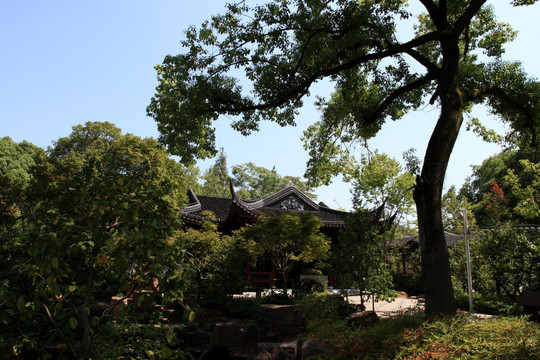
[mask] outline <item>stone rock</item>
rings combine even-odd
[[[191,347],[197,347],[206,346],[207,349],[211,342],[212,334],[202,331],[197,330],[195,331],[191,331],[183,333],[183,340],[186,346]]]
[[[397,298],[407,298],[408,296],[406,292],[402,291],[396,291],[396,294]]]
[[[331,353],[335,350],[333,347],[328,344],[321,341],[315,340],[307,340],[303,342],[301,350],[301,360],[307,359],[311,357]]]
[[[258,343],[256,349],[253,353],[249,358],[249,360],[296,360],[299,352],[299,341],[291,341],[293,342],[277,343],[272,343],[268,342]]]
[[[374,324],[379,322],[380,320],[377,314],[373,311],[364,311],[360,312],[354,313],[349,316],[349,322],[359,327],[366,327]]]
[[[226,323],[218,323],[213,328],[211,343],[212,349],[216,351],[219,349],[226,348],[231,351],[242,352],[249,354],[253,352],[257,345],[257,328],[255,324],[244,324],[232,322],[228,322]]]
[[[258,338],[260,342],[281,342],[289,340],[294,340],[306,329],[306,322],[300,312],[300,307],[296,305],[281,305],[263,304],[259,309],[258,330]]]

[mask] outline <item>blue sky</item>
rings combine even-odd
[[[220,0],[106,0],[84,1],[50,0],[3,0],[0,4],[0,137],[9,136],[17,142],[25,140],[45,148],[55,140],[70,133],[72,126],[89,121],[111,121],[124,131],[143,137],[158,137],[157,128],[153,120],[147,117],[145,110],[157,84],[154,66],[162,61],[165,55],[179,53],[183,30],[190,25],[197,25],[214,14],[222,12],[225,2]],[[217,124],[217,145],[224,148],[230,165],[252,162],[268,168],[275,166],[280,175],[302,176],[307,158],[300,139],[303,130],[320,117],[311,100],[306,100],[306,107],[299,116],[296,128],[282,128],[272,123],[262,124],[260,132],[246,138],[229,129],[229,119],[220,119]],[[420,113],[410,114],[402,120],[388,123],[380,134],[370,142],[370,146],[399,159],[403,151],[414,147],[421,158],[438,115],[437,110],[427,108]],[[497,0],[495,10],[500,19],[508,22],[520,32],[517,40],[507,46],[506,59],[522,61],[526,70],[533,76],[540,75],[540,69],[536,22],[540,17],[540,5],[516,9],[509,6],[510,0]],[[500,151],[497,146],[483,143],[463,129],[457,143],[449,165],[446,184],[460,186],[469,174],[471,166]],[[318,190],[319,199],[330,206],[351,209],[349,186],[336,179],[333,185]],[[320,83],[312,90],[312,94],[327,95],[332,89],[328,84]],[[494,127],[500,127],[480,109],[473,114]],[[209,160],[199,163],[204,170],[214,160]],[[412,5],[419,2],[411,0]]]

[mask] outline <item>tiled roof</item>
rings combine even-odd
[[[325,204],[321,203],[317,204],[295,187],[289,186],[265,198],[254,201],[249,201],[238,198],[231,186],[231,198],[196,195],[191,189],[188,193],[189,203],[183,211],[183,216],[186,221],[198,223],[203,220],[202,212],[206,210],[212,211],[216,215],[218,223],[222,223],[227,219],[234,207],[241,210],[245,214],[250,216],[257,217],[264,213],[292,211],[294,212],[309,211],[319,218],[325,227],[343,227],[345,224],[345,216],[349,213],[328,208]]]
[[[227,217],[231,208],[232,200],[231,198],[209,196],[199,195],[195,195],[193,191],[189,189],[188,195],[190,202],[182,212],[185,220],[196,222],[199,222],[203,220],[202,211],[211,211],[215,214],[217,222],[223,222]]]

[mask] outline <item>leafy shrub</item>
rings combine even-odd
[[[321,282],[315,279],[306,278],[300,280],[294,285],[293,289],[293,293],[295,297],[304,297],[310,294],[317,293],[324,293],[326,290],[326,286]]]
[[[403,341],[400,345],[400,350],[393,358],[406,359],[534,359],[540,359],[540,327],[537,323],[528,322],[523,318],[511,317],[488,321],[472,321],[466,316],[445,317],[432,322],[425,322],[419,327],[415,329],[410,329],[404,334]]]
[[[307,322],[307,331],[311,336],[334,343],[340,342],[336,337],[341,339],[352,330],[348,325],[346,319],[348,315],[347,306],[342,296],[338,295],[329,295],[321,293],[312,293],[296,301],[301,307],[302,313]]]
[[[348,315],[347,305],[344,299],[341,295],[329,295],[321,293],[312,293],[297,301],[302,307],[302,311],[307,321],[316,323],[321,321],[324,322],[335,322],[344,321]]]
[[[421,276],[417,274],[411,274],[393,273],[393,283],[392,288],[403,291],[410,295],[418,295],[423,293],[423,285]]]
[[[319,276],[323,275],[322,271],[320,269],[310,268],[306,268],[308,269],[304,269],[302,272],[303,275],[310,275]]]
[[[262,299],[258,298],[244,297],[235,297],[223,295],[216,295],[217,296],[203,298],[199,304],[203,308],[223,311],[228,316],[247,319],[255,319],[258,315],[258,310],[261,303]]]
[[[491,315],[508,316],[523,315],[522,307],[518,306],[516,300],[505,296],[473,294],[473,309],[475,313],[489,314]],[[467,294],[464,294],[456,296],[456,301],[458,308],[467,311],[469,308],[469,300]]]
[[[261,305],[262,304],[267,304],[286,305],[291,305],[295,303],[293,298],[288,295],[289,294],[283,293],[275,293],[262,297]]]

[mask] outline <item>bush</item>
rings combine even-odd
[[[516,316],[523,315],[523,311],[521,307],[517,305],[516,300],[505,296],[473,294],[473,309],[475,313],[479,313],[502,316]],[[458,308],[463,310],[468,311],[469,307],[469,299],[467,294],[456,295],[456,301]]]
[[[348,325],[346,319],[348,315],[347,305],[343,297],[339,295],[330,295],[319,293],[312,293],[297,301],[301,308],[302,313],[307,322],[307,332],[312,336],[324,340],[334,342],[340,342],[334,337],[346,337],[348,333],[352,330]]]
[[[293,288],[293,293],[294,297],[304,297],[311,294],[316,293],[324,293],[326,290],[326,286],[321,282],[315,279],[311,279],[307,278],[308,279],[302,279],[295,284]]]
[[[221,296],[207,297],[201,300],[199,304],[202,307],[206,309],[211,309],[223,311],[228,316],[245,319],[256,319],[258,315],[258,310],[261,303],[262,299],[258,298],[242,297],[237,297],[227,296],[222,294]]]
[[[262,304],[267,304],[286,305],[290,305],[294,304],[294,299],[287,294],[285,293],[275,293],[262,297],[261,305]]]
[[[308,322],[313,321],[336,321],[345,320],[348,315],[347,305],[345,299],[340,295],[330,295],[319,293],[313,293],[297,301],[298,304],[301,305],[304,316]]]
[[[424,290],[422,280],[420,276],[418,275],[395,273],[393,275],[393,284],[392,286],[394,289],[403,291],[412,296],[414,295],[418,295],[422,294]]]

